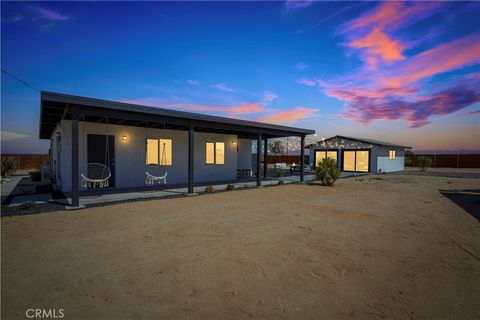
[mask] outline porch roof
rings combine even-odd
[[[187,130],[190,124],[195,127],[195,131],[217,133],[235,134],[242,138],[248,138],[255,139],[260,131],[264,138],[274,138],[290,136],[304,136],[316,132],[312,130],[264,123],[195,113],[113,101],[71,95],[53,92],[41,91],[40,127],[39,134],[40,139],[49,139],[61,119],[71,119],[72,109],[77,109],[81,120],[86,121],[122,125],[179,130]]]

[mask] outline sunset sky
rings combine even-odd
[[[38,89],[203,113],[303,127],[316,130],[318,139],[337,134],[383,140],[412,146],[417,150],[480,150],[480,2],[290,2],[99,2],[1,2],[2,68]],[[2,153],[47,153],[49,141],[38,140],[39,92],[2,73],[1,119]]]

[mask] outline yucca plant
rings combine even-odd
[[[319,161],[316,166],[314,172],[316,179],[320,181],[323,185],[328,186],[332,186],[339,177],[340,173],[337,162],[333,159],[328,157]]]

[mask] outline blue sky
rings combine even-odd
[[[417,149],[480,149],[479,115],[480,41],[478,22],[480,4],[471,2],[451,3],[304,2],[77,2],[2,2],[2,68],[39,89],[190,111],[291,125],[316,129],[319,138],[339,134],[379,139],[410,145]],[[48,151],[48,141],[38,141],[39,93],[2,74],[2,152],[35,153]]]

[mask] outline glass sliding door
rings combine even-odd
[[[369,168],[369,151],[356,151],[355,171],[360,172],[368,172]]]
[[[360,172],[369,172],[369,150],[345,150],[343,153],[343,171]]]
[[[344,151],[343,156],[343,171],[354,171],[355,169],[355,151]]]

